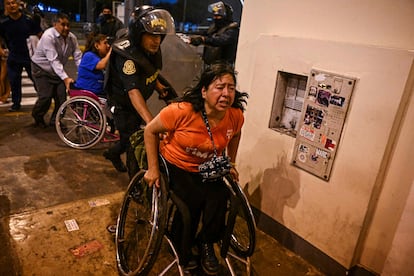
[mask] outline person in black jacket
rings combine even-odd
[[[124,25],[121,20],[116,17],[112,14],[112,9],[108,6],[104,6],[100,15],[98,19],[98,33],[102,34],[107,35],[110,45],[115,39],[116,35],[119,30],[124,28]]]
[[[120,134],[120,140],[104,153],[104,157],[111,161],[116,170],[123,172],[128,171],[131,178],[136,168],[130,169],[129,163],[134,168],[136,163],[133,151],[128,150],[127,155],[128,170],[120,157],[130,146],[129,137],[143,125],[151,121],[153,117],[146,103],[155,90],[159,93],[160,97],[166,97],[169,89],[161,83],[159,73],[162,68],[162,57],[160,47],[161,43],[167,34],[175,33],[174,21],[168,11],[145,5],[135,8],[129,23],[127,35],[115,41],[112,45],[112,51],[109,62],[109,66],[105,76],[105,91],[108,96],[110,106],[114,106],[114,122]]]
[[[22,93],[22,72],[24,68],[28,76],[33,81],[31,70],[31,62],[27,42],[27,38],[31,35],[41,36],[42,32],[40,25],[20,9],[20,0],[4,0],[5,16],[0,19],[0,36],[5,40],[9,53],[7,61],[7,72],[12,92],[12,101],[13,103],[9,110],[11,112],[19,111],[21,107]]]
[[[239,32],[239,24],[233,21],[233,10],[231,6],[220,1],[209,5],[208,10],[213,16],[214,22],[207,31],[205,35],[199,36],[194,36],[190,38],[190,44],[196,46],[204,44],[203,60],[206,65],[208,65],[219,62],[226,62],[230,64],[234,64],[236,56],[237,47]]]

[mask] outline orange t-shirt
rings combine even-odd
[[[202,163],[211,159],[214,153],[212,142],[201,114],[200,112],[195,113],[191,104],[186,102],[173,103],[161,110],[160,115],[161,122],[168,132],[167,138],[161,141],[160,146],[160,151],[163,157],[169,162],[187,171],[194,172],[198,172],[198,166]],[[218,155],[222,155],[223,150],[226,148],[229,142],[236,133],[240,132],[242,126],[244,122],[244,118],[241,110],[237,108],[231,108],[226,111],[224,118],[211,130],[215,145]]]

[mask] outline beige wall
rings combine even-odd
[[[239,72],[239,88],[250,93],[245,125],[238,157],[242,186],[247,184],[252,204],[333,258],[347,268],[358,263],[376,272],[387,271],[388,275],[404,275],[404,267],[400,258],[392,258],[396,247],[406,246],[404,251],[413,252],[412,243],[401,243],[401,229],[414,229],[414,219],[406,207],[409,192],[413,182],[414,155],[409,141],[414,141],[412,92],[413,87],[411,67],[413,63],[414,38],[412,28],[414,24],[414,0],[392,1],[378,0],[366,1],[246,0],[243,12],[236,67]],[[294,138],[280,134],[268,128],[277,70],[281,70],[297,74],[307,75],[311,67],[357,78],[357,81],[329,182],[324,181],[291,165]],[[393,268],[389,264],[389,259],[393,259]]]

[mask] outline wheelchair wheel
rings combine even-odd
[[[162,175],[159,189],[153,188],[149,188],[142,178],[146,171],[142,170],[133,177],[125,194],[117,222],[116,237],[116,250],[118,268],[121,275],[148,275],[155,262],[160,249],[166,225],[167,205],[167,193],[165,180],[165,176]]]
[[[231,230],[230,239],[230,246],[239,257],[251,257],[255,249],[256,239],[256,227],[255,220],[246,196],[238,184],[232,179],[231,175],[227,175],[224,180],[231,193],[229,203],[229,213],[227,217],[227,226],[230,232]]]
[[[80,96],[76,96],[65,101],[58,110],[55,123],[56,130],[61,140],[70,147],[78,149],[85,149],[95,146],[103,137],[106,130],[106,116],[103,114],[100,103],[91,98]]]

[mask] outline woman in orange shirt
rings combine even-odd
[[[208,274],[217,274],[219,267],[219,263],[215,254],[213,245],[221,239],[221,235],[224,231],[225,214],[228,195],[227,189],[220,175],[212,179],[207,179],[200,172],[199,166],[215,157],[223,157],[225,150],[233,165],[229,172],[238,181],[238,173],[234,165],[244,119],[243,112],[248,93],[236,91],[236,73],[231,65],[225,64],[213,64],[203,72],[197,85],[185,93],[182,98],[166,107],[146,126],[144,134],[148,163],[148,170],[143,178],[150,185],[158,185],[160,174],[158,160],[158,152],[162,155],[167,162],[170,178],[170,187],[186,204],[190,212],[191,220],[191,244],[182,248],[178,246],[178,251],[188,262],[182,264],[186,270],[194,269],[198,264],[196,257],[191,252],[191,248],[197,244],[199,248],[202,269]],[[173,221],[172,232],[172,239],[175,245],[181,245],[181,235],[183,227],[180,215],[177,211]],[[161,133],[166,133],[165,139],[160,142],[158,137]],[[199,222],[202,217],[202,228],[198,231]]]

